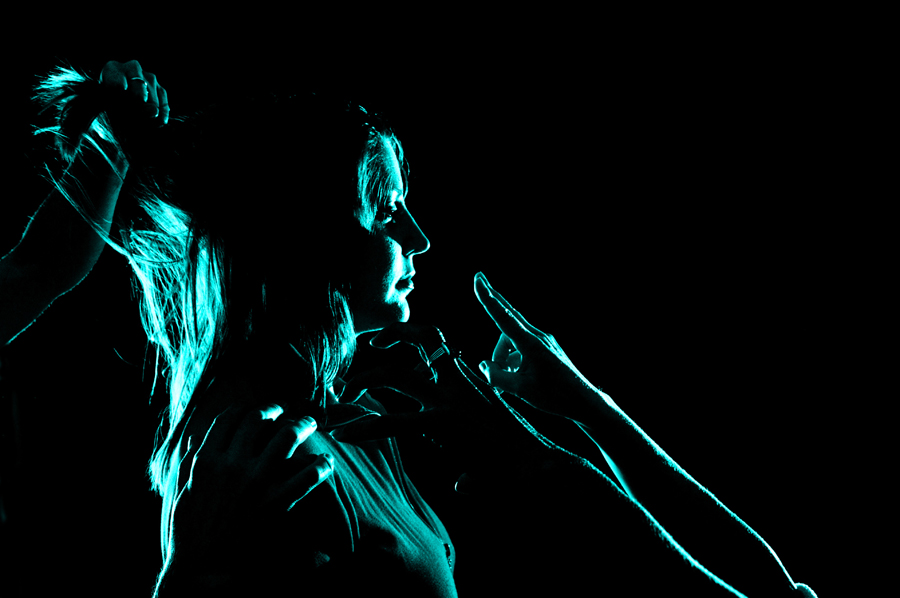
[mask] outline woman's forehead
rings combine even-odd
[[[393,148],[385,139],[386,153],[390,158],[387,162],[387,166],[391,180],[392,189],[396,189],[398,191],[401,198],[403,197],[405,192],[400,167],[400,163]]]

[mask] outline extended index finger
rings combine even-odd
[[[493,319],[500,330],[504,333],[514,342],[527,342],[533,337],[542,334],[539,330],[532,326],[504,299],[489,285],[483,274],[479,272],[475,278],[475,289],[477,297],[489,315]]]

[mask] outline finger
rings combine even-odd
[[[468,365],[461,360],[455,363],[465,379],[466,378],[471,384],[476,385],[476,387],[479,395],[487,405],[498,406],[495,400],[495,395],[488,389],[477,386],[476,381],[480,384],[484,384],[479,376],[474,373]]]
[[[507,361],[511,353],[516,350],[515,344],[513,342],[505,333],[501,333],[500,337],[492,355],[492,360],[496,362],[503,363]]]
[[[148,85],[141,66],[137,60],[132,60],[122,64],[122,69],[129,85],[125,88],[130,91],[134,96],[143,102],[147,102],[148,92]]]
[[[493,361],[482,361],[479,365],[480,370],[490,385],[503,391],[518,396],[519,384],[519,374],[507,371],[505,367]]]
[[[354,402],[360,398],[369,388],[381,388],[384,381],[388,376],[386,371],[382,368],[375,368],[356,374],[347,381],[340,398],[341,402]]]
[[[523,360],[522,354],[516,350],[511,352],[507,360],[507,369],[513,372],[515,372],[521,367]]]
[[[389,348],[401,342],[415,346],[421,349],[425,346],[438,346],[445,341],[442,333],[433,325],[422,325],[405,322],[395,322],[383,329],[370,340],[370,346],[384,349]]]
[[[400,367],[391,368],[374,368],[358,374],[348,381],[341,396],[341,403],[355,402],[368,390],[383,388],[390,389],[415,400],[425,407],[426,401],[422,398],[428,395],[428,391],[435,386],[431,379],[432,371],[416,372]]]
[[[100,73],[99,82],[102,85],[113,89],[126,90],[128,86],[128,81],[124,71],[124,65],[116,61],[109,61],[104,66]]]
[[[159,105],[156,76],[152,73],[146,72],[144,75],[144,80],[148,83],[146,84],[147,92],[146,102],[147,106],[147,112],[155,118],[159,113]]]
[[[168,123],[170,111],[166,90],[162,86],[157,85],[157,90],[160,112],[162,119],[162,124],[164,125]]]
[[[149,94],[147,82],[141,78],[129,78],[127,88],[130,94],[134,96],[139,101],[143,103],[147,102]]]
[[[478,273],[475,278],[475,290],[477,298],[499,329],[509,337],[515,343],[522,343],[527,344],[536,336],[542,334],[540,331],[528,324],[521,315],[505,302],[501,302],[498,294],[489,287],[482,274]]]
[[[400,322],[396,322],[387,327],[370,340],[370,345],[377,348],[389,348],[401,343],[415,347],[421,361],[414,369],[417,372],[427,372],[434,360],[446,353],[446,340],[443,334],[435,325],[422,325]],[[434,382],[434,372],[430,372]]]
[[[261,458],[266,461],[278,461],[290,459],[298,446],[307,440],[317,427],[315,420],[310,417],[305,417],[297,421],[292,421],[279,430],[263,451]]]
[[[281,487],[281,495],[291,497],[286,501],[286,510],[290,510],[315,488],[324,482],[334,471],[334,458],[327,453],[319,456],[313,464],[305,468]]]
[[[370,339],[369,344],[373,347],[383,349],[389,348],[400,342],[400,333],[397,329],[397,323],[393,323],[383,329]]]
[[[478,494],[480,488],[483,492],[483,489],[473,476],[467,473],[462,473],[454,487],[455,491],[462,494]]]
[[[368,387],[364,385],[357,385],[353,387],[345,389],[340,398],[340,402],[346,404],[355,403],[368,391]]]
[[[542,332],[533,326],[498,292],[490,284],[483,273],[479,272],[477,276],[480,277],[485,286],[488,290],[489,295],[492,297],[507,310],[527,329],[534,335],[539,335],[543,334]]]

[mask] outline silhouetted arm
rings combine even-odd
[[[20,241],[0,262],[0,343],[6,344],[35,321],[55,299],[78,285],[88,274],[100,256],[104,243],[100,237],[77,213],[56,188],[45,200],[32,218]],[[83,160],[76,160],[63,178],[63,184],[69,194],[85,194],[95,206],[101,228],[108,234],[118,197],[127,171],[127,164],[121,155],[112,154],[115,171],[101,155],[86,151]]]
[[[795,590],[795,585],[779,559],[765,540],[685,471],[604,393],[598,391],[592,412],[584,416],[581,426],[597,444],[627,494],[647,509],[660,524],[691,554],[718,576],[746,595],[790,596]]]
[[[533,408],[575,421],[598,446],[630,499],[642,507],[683,550],[711,573],[738,591],[749,596],[797,596],[801,593],[774,552],[762,538],[676,463],[604,393],[591,384],[575,367],[553,337],[532,326],[479,274],[475,280],[476,295],[502,333],[492,360],[481,363],[482,371],[493,386],[520,398]]]
[[[51,108],[57,109],[56,126],[40,129],[35,133],[55,133],[56,147],[65,163],[70,165],[32,219],[18,245],[0,260],[0,343],[5,345],[26,328],[58,297],[79,284],[93,268],[102,250],[104,241],[98,232],[108,236],[116,205],[128,168],[121,146],[111,132],[107,111],[116,108],[118,125],[141,122],[165,126],[170,113],[167,93],[153,73],[145,72],[136,60],[123,63],[107,61],[96,81],[72,68],[58,68],[45,77],[35,88],[35,99],[43,105],[42,112]],[[94,222],[96,230],[67,202],[66,195],[83,209]]]

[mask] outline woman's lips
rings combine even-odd
[[[412,279],[415,274],[415,270],[409,272],[399,280],[397,282],[395,286],[399,290],[411,290],[415,287]]]

